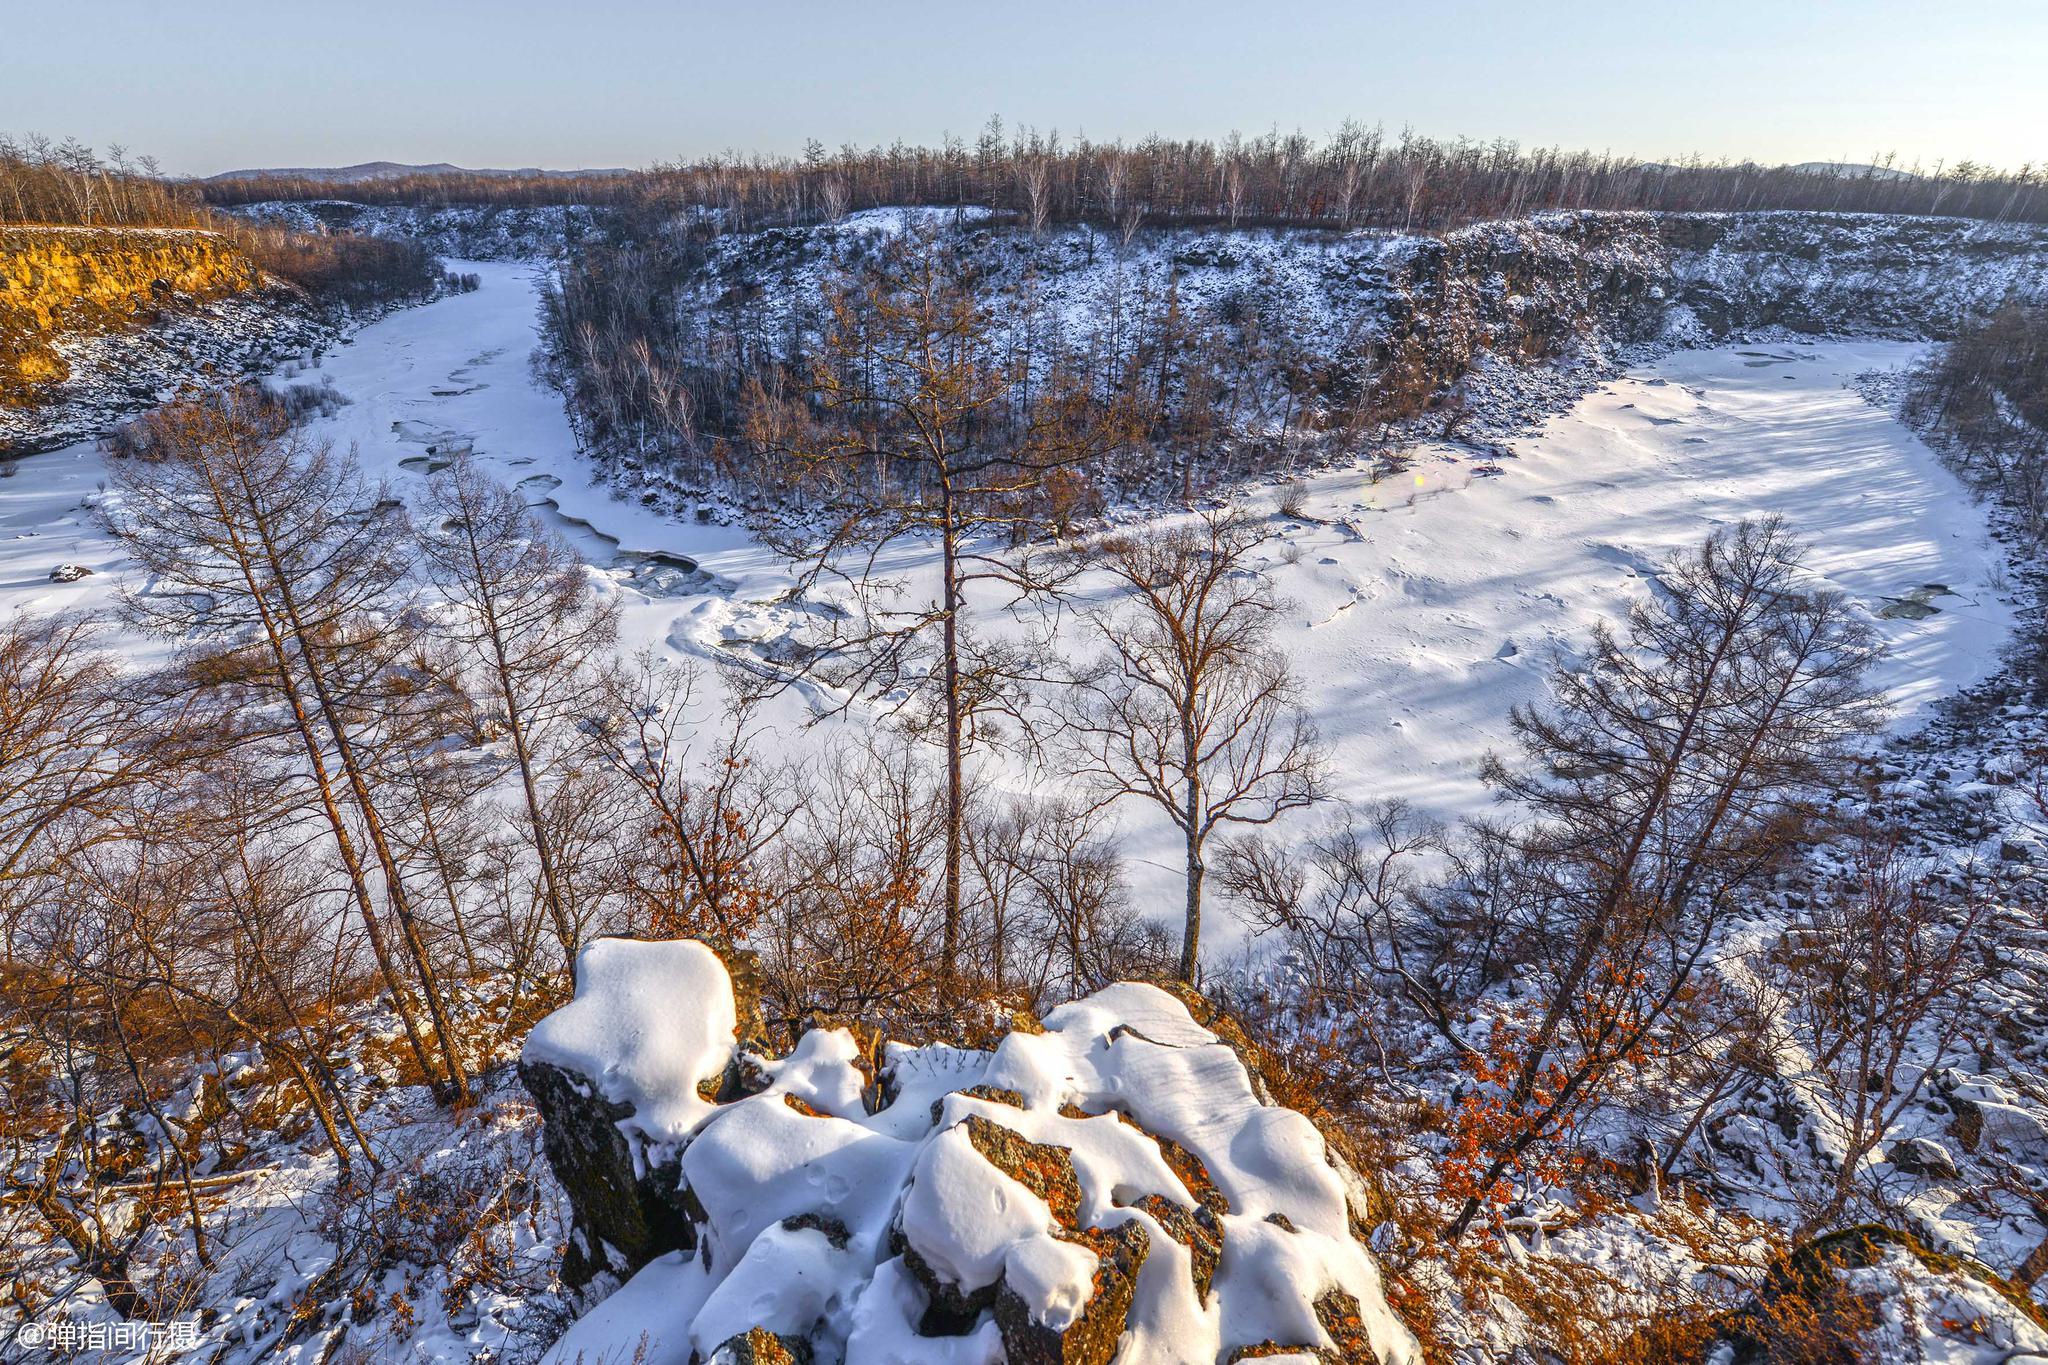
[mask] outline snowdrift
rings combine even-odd
[[[816,1028],[780,1059],[748,1043],[750,1009],[721,958],[699,943],[602,939],[580,954],[575,999],[532,1030],[520,1066],[545,1115],[548,1157],[578,1213],[564,1277],[606,1288],[608,1275],[632,1277],[563,1336],[549,1360],[646,1358],[649,1362],[809,1360],[864,1365],[952,1362],[1223,1362],[1254,1358],[1397,1364],[1420,1359],[1414,1339],[1389,1309],[1377,1265],[1360,1241],[1364,1187],[1305,1116],[1267,1103],[1241,1058],[1166,990],[1122,983],[1051,1012],[1038,1032],[1019,1027],[991,1050],[862,1043],[849,1028]]]

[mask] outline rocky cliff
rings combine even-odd
[[[863,1044],[848,1028],[815,1028],[781,1058],[747,1042],[746,1005],[723,961],[701,943],[606,939],[590,942],[578,958],[575,999],[533,1028],[520,1071],[545,1120],[545,1151],[576,1212],[563,1278],[601,1291],[631,1276],[558,1342],[547,1360],[804,1361],[1116,1365],[1279,1358],[1339,1365],[1416,1365],[1420,1347],[1390,1308],[1377,1262],[1361,1238],[1370,1221],[1365,1184],[1303,1115],[1273,1104],[1227,1038],[1198,1023],[1184,1000],[1147,984],[1113,984],[983,1048]]]
[[[263,274],[231,241],[215,233],[184,229],[34,227],[0,227],[0,406],[24,406],[40,388],[63,381],[69,370],[55,343],[68,335],[121,328],[152,320],[162,312],[190,302],[249,292],[261,286]]]

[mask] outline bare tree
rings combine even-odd
[[[1270,533],[1244,513],[1205,513],[1192,523],[1137,536],[1110,536],[1092,546],[1092,560],[1120,589],[1119,609],[1096,610],[1088,616],[1106,653],[1080,675],[1073,733],[1080,762],[1109,802],[1131,795],[1149,802],[1165,814],[1182,835],[1185,863],[1185,901],[1179,975],[1192,982],[1198,969],[1207,843],[1218,828],[1263,825],[1321,798],[1325,787],[1315,731],[1299,702],[1299,686],[1269,637],[1277,605],[1253,558]]]
[[[1838,1149],[1839,1163],[1829,1200],[1808,1219],[1808,1231],[1839,1218],[1864,1181],[1864,1167],[1899,1117],[1917,1101],[1930,1074],[1941,1067],[1973,1017],[1970,987],[1982,972],[1973,940],[1985,908],[1972,898],[1959,904],[1939,891],[1900,851],[1897,831],[1866,829],[1858,833],[1851,876],[1822,896],[1801,923],[1788,930],[1780,950],[1790,970],[1795,1002],[1792,1014],[1814,1054],[1810,1078],[1826,1101],[1820,1108],[1823,1131]]]
[[[668,664],[648,652],[605,675],[605,723],[592,741],[620,776],[640,812],[622,871],[656,934],[705,936],[723,945],[739,945],[765,909],[769,890],[764,880],[771,855],[798,813],[800,784],[793,768],[758,757],[765,743],[755,719],[764,691],[758,680],[734,669],[715,748],[701,756],[691,754],[693,736],[708,728],[697,713],[698,672]]]
[[[1226,843],[1217,867],[1219,883],[1259,929],[1279,935],[1303,970],[1311,993],[1373,1029],[1389,996],[1404,997],[1452,1046],[1463,1047],[1452,1020],[1453,1007],[1417,926],[1432,914],[1421,872],[1426,859],[1449,852],[1442,829],[1417,817],[1403,801],[1374,804],[1297,848],[1255,833]]]
[[[751,940],[762,956],[770,1023],[794,1037],[813,1016],[839,1017],[925,1028],[948,1028],[959,1018],[946,994],[949,968],[943,956],[942,907],[931,892],[944,856],[944,785],[915,744],[871,737],[867,743],[836,748],[815,769],[807,786],[799,836],[784,842],[769,875],[774,890]]]
[[[125,603],[135,620],[177,638],[224,642],[224,652],[195,662],[196,679],[252,687],[282,706],[345,868],[374,954],[391,989],[422,1074],[436,1080],[396,958],[388,949],[372,900],[368,864],[373,860],[435,1029],[450,1098],[467,1096],[467,1070],[376,794],[371,722],[387,704],[378,692],[390,679],[389,664],[408,644],[390,599],[406,575],[406,537],[382,491],[365,483],[353,461],[307,439],[265,395],[234,391],[158,410],[146,420],[141,454],[114,462],[115,528],[155,578],[152,592],[130,594]],[[344,792],[372,852],[365,861],[344,803]]]
[[[1120,856],[1106,829],[1103,810],[1072,799],[1038,800],[1014,797],[977,803],[969,822],[968,858],[973,871],[974,959],[997,997],[1022,994],[1035,1009],[1056,998],[1073,998],[1119,975],[1148,974],[1159,954],[1148,954],[1144,924],[1131,914],[1125,901]]]
[[[567,963],[574,960],[579,937],[553,843],[542,786],[553,753],[594,692],[595,667],[608,656],[616,639],[616,611],[594,593],[579,559],[535,519],[522,496],[491,479],[468,458],[460,457],[429,481],[419,538],[426,566],[459,611],[442,628],[481,681],[509,743],[547,907]]]
[[[1121,443],[1126,433],[1121,410],[1093,405],[1068,375],[1035,375],[1031,359],[1007,344],[966,260],[938,228],[926,224],[891,245],[876,268],[834,282],[827,298],[830,316],[805,392],[797,399],[776,399],[756,386],[748,428],[755,449],[785,466],[790,514],[761,527],[766,538],[805,567],[803,587],[834,577],[853,588],[864,610],[818,646],[810,665],[857,695],[936,693],[946,760],[943,974],[949,992],[959,945],[967,756],[975,712],[1004,705],[1003,683],[1025,665],[1012,650],[972,640],[962,618],[970,593],[982,585],[1024,596],[1047,586],[1031,561],[1004,552],[1042,520],[1036,498],[1052,476]],[[876,565],[883,550],[906,541],[937,541],[939,591],[934,601],[903,603]]]
[[[185,689],[155,689],[148,680],[126,676],[115,656],[101,645],[99,626],[86,616],[35,617],[17,614],[0,619],[0,924],[4,924],[10,883],[48,870],[79,842],[118,836],[119,823],[103,817],[122,807],[129,788],[213,747],[203,702]]]
[[[1862,679],[1877,650],[1873,636],[1838,594],[1809,588],[1801,578],[1800,548],[1776,518],[1718,531],[1696,553],[1674,557],[1659,578],[1660,592],[1632,608],[1625,644],[1602,626],[1585,660],[1559,665],[1552,709],[1517,708],[1511,719],[1525,757],[1518,768],[1490,755],[1485,773],[1503,798],[1518,804],[1529,822],[1498,836],[1513,852],[1520,874],[1495,888],[1487,912],[1541,990],[1530,1018],[1501,1022],[1473,1065],[1479,1084],[1458,1117],[1446,1184],[1461,1200],[1445,1236],[1454,1241],[1500,1192],[1506,1176],[1553,1144],[1613,1078],[1648,1055],[1743,890],[1787,859],[1816,795],[1844,779],[1856,739],[1877,726],[1882,708]]]

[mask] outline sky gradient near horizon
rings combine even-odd
[[[798,153],[809,137],[831,146],[974,137],[989,117],[1102,141],[1298,130],[1321,138],[1348,118],[1440,137],[1499,138],[1661,159],[1693,154],[1774,162],[1898,157],[1903,164],[1973,159],[2009,168],[2048,160],[2048,0],[1984,0],[1967,6],[1893,0],[1725,0],[1687,3],[1533,0],[1231,4],[1216,0],[988,4],[783,0],[739,6],[633,0],[360,0],[351,7],[98,0],[87,15],[75,6],[26,6],[9,21],[0,133],[36,132],[154,155],[168,172],[201,175],[242,167],[345,165],[375,159],[501,167],[633,166],[724,151]]]

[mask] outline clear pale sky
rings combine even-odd
[[[1010,0],[1003,5],[886,0],[743,0],[712,4],[619,0],[358,0],[344,4],[92,0],[37,5],[10,0],[0,61],[0,132],[38,132],[155,154],[169,172],[203,174],[236,167],[446,161],[472,166],[628,166],[724,151],[797,152],[811,136],[831,146],[974,135],[989,117],[1103,140],[1300,130],[1320,138],[1347,118],[1439,136],[1497,137],[1659,158],[1694,152],[1767,161],[1972,158],[2008,167],[2048,161],[2048,0],[1692,0],[1688,3],[1447,0],[1443,3]]]

